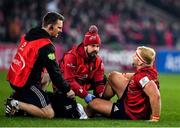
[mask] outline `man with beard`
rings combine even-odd
[[[51,79],[53,84],[59,92],[64,94],[68,97],[73,98],[75,95],[68,84],[63,78],[60,72],[55,56],[55,49],[52,42],[52,38],[56,38],[61,31],[62,33],[63,22],[64,18],[62,15],[55,12],[49,12],[44,16],[43,20],[42,27],[33,28],[20,39],[20,43],[18,47],[17,52],[13,60],[8,72],[7,79],[9,81],[10,85],[16,92],[12,95],[12,99],[8,99],[6,105],[6,116],[13,116],[18,111],[24,111],[31,115],[39,117],[49,118],[53,118],[55,114],[50,102],[48,95],[42,90],[41,83],[41,74],[44,68],[47,70]]]
[[[93,100],[88,104],[87,108],[87,112],[90,117],[91,113],[90,112],[94,111],[102,114],[111,118],[122,119],[128,119],[135,120],[139,119],[143,120],[150,119],[150,121],[157,121],[160,119],[161,103],[160,94],[159,89],[158,74],[156,70],[153,66],[153,65],[155,58],[156,53],[155,53],[154,49],[148,47],[140,46],[142,47],[138,47],[133,57],[133,65],[136,69],[136,73],[121,73],[114,71],[108,75],[108,83],[106,86],[103,96],[109,99],[115,95],[116,94],[118,98],[118,99],[116,103],[109,101],[97,98]]]
[[[67,80],[70,85],[72,90],[75,92],[76,96],[83,97],[87,104],[88,103],[94,99],[92,98],[98,97],[102,97],[106,81],[105,82],[104,73],[104,66],[102,60],[98,54],[100,48],[101,42],[101,40],[98,33],[98,28],[94,25],[89,26],[89,30],[85,35],[82,43],[81,43],[77,46],[73,47],[71,50],[64,54],[63,58],[59,61],[61,71],[65,79],[66,80]],[[94,94],[92,94],[87,91],[92,90],[93,90]]]

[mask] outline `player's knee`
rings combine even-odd
[[[46,109],[46,111],[44,111],[44,117],[50,119],[54,118],[55,114],[52,108],[48,108],[50,109]]]
[[[54,114],[55,116],[54,111],[50,111],[52,112],[48,112],[46,115],[46,117],[50,119],[54,118]]]
[[[99,98],[96,98],[92,100],[88,105],[88,106],[94,110],[96,110],[99,106]]]
[[[108,80],[113,81],[113,79],[120,73],[116,71],[111,71],[113,72],[109,73],[108,78]]]

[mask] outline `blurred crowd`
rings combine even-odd
[[[41,24],[42,15],[49,11],[55,11],[59,12],[65,16],[65,20],[63,33],[62,39],[57,39],[56,42],[59,43],[64,43],[67,47],[71,47],[72,44],[79,43],[82,41],[84,34],[88,29],[89,25],[94,24],[98,26],[100,35],[104,44],[114,47],[123,48],[128,45],[139,45],[141,44],[155,46],[161,46],[169,48],[174,48],[180,44],[180,31],[179,20],[175,16],[175,20],[170,22],[170,21],[159,18],[155,15],[153,16],[150,11],[147,11],[146,7],[143,3],[140,7],[135,5],[139,2],[145,2],[145,0],[141,0],[137,1],[133,0],[74,0],[43,0],[45,1],[37,0],[0,0],[0,42],[12,42],[17,43],[19,36],[31,28]],[[169,0],[162,0],[167,1]]]
[[[172,14],[173,15],[177,16],[178,18],[180,15],[179,11],[180,13],[180,1],[178,0],[146,0],[147,2],[153,4],[155,6],[157,6],[167,12]]]

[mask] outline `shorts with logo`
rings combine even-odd
[[[120,100],[119,98],[116,103],[113,103],[113,104],[110,117],[112,118],[119,119],[129,120],[131,118],[126,114],[124,106],[124,99],[123,96]]]
[[[40,108],[43,108],[50,104],[50,101],[47,94],[43,91],[41,87],[37,85],[33,85],[26,87],[22,88],[18,88],[11,85],[12,87],[15,91],[11,97],[22,102],[28,103],[36,106]]]

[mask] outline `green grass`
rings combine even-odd
[[[6,72],[0,72],[0,126],[8,127],[9,126],[13,127],[16,126],[16,127],[21,126],[27,126],[31,127],[35,126],[50,127],[176,127],[180,126],[180,99],[179,101],[180,95],[180,75],[173,75],[161,74],[159,78],[160,80],[160,87],[162,103],[162,108],[161,119],[159,122],[155,123],[151,123],[147,121],[130,121],[124,120],[126,121],[120,120],[114,120],[103,118],[97,118],[85,120],[71,119],[50,119],[52,120],[46,119],[35,118],[29,117],[13,117],[11,118],[5,117],[4,112],[4,100],[8,97],[12,90],[11,89],[8,84],[5,80],[6,74]],[[85,103],[81,101],[83,100],[78,99],[81,103]]]

